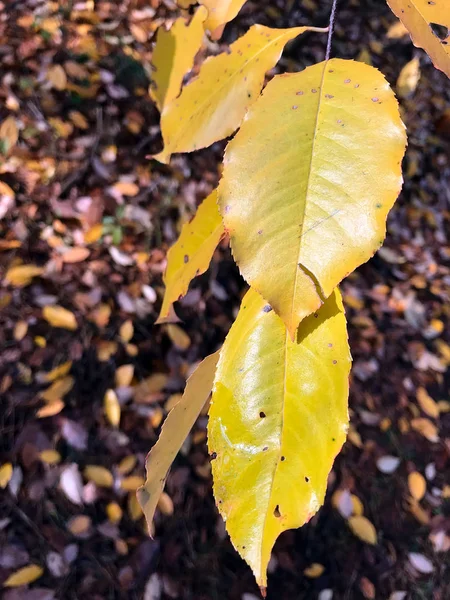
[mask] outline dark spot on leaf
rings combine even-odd
[[[293,105],[292,108],[294,110],[295,110],[299,107],[297,105]]]
[[[265,418],[266,416],[265,412],[261,411],[259,414],[260,418]]]
[[[258,233],[260,236],[263,232],[263,231],[261,228],[259,231],[258,229]]]
[[[228,213],[231,207],[229,206],[231,205],[226,205],[225,208],[225,213]]]
[[[263,447],[263,451],[267,451],[268,450],[268,446],[264,446],[266,447]]]
[[[297,95],[301,96],[302,95],[305,93],[302,91],[297,91],[296,94]]]
[[[343,81],[345,82],[343,83],[347,84],[351,82],[351,79],[347,79]]]
[[[317,89],[314,88],[310,91],[313,93],[317,93]]]
[[[215,460],[217,458],[217,454],[216,452],[212,452],[211,455],[211,460]]]
[[[337,364],[338,361],[337,360],[333,360],[333,364]]]
[[[281,514],[279,509],[279,505],[276,505],[276,506],[274,510],[274,516],[277,518],[281,517]]]
[[[448,37],[449,33],[448,28],[443,25],[434,23],[430,23],[430,26],[434,35],[442,41],[443,41]]]
[[[334,344],[330,343],[329,342],[328,347],[332,348],[330,347],[333,347],[333,345]]]
[[[325,94],[325,98],[331,99],[334,98],[334,95],[329,94]]]
[[[335,436],[334,438],[333,436],[332,441],[335,442],[336,440]]]
[[[271,311],[272,311],[272,307],[268,304],[263,307],[263,312],[267,313]]]
[[[309,477],[305,476],[305,482],[308,483],[309,483],[310,480]]]
[[[281,456],[281,459],[280,459],[282,462],[285,461],[285,456]]]
[[[184,255],[184,262],[185,264],[189,262],[189,257],[186,253],[186,255]]]

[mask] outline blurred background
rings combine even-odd
[[[238,309],[245,286],[225,244],[218,249],[208,272],[196,280],[176,310],[183,321],[174,327],[154,326],[161,302],[166,251],[197,207],[218,182],[225,141],[193,154],[175,156],[167,167],[147,157],[161,149],[158,113],[148,94],[155,31],[181,14],[172,0],[61,1],[39,0],[0,0],[0,596],[6,600],[99,599],[255,600],[260,596],[250,571],[231,546],[213,501],[209,458],[206,449],[206,415],[199,419],[174,464],[154,522],[154,539],[149,538],[134,492],[143,481],[145,455],[157,438],[163,418],[180,397],[186,378],[201,358],[220,347]],[[405,185],[389,219],[386,243],[376,256],[342,283],[353,358],[350,402],[351,430],[332,471],[325,505],[306,527],[281,535],[270,562],[269,600],[317,599],[444,600],[450,598],[450,399],[450,313],[450,86],[447,80],[413,44],[383,0],[339,0],[332,56],[368,62],[382,71],[398,94],[410,141],[404,164]],[[256,22],[275,27],[328,24],[331,2],[319,0],[248,1],[219,42],[208,42],[197,59],[220,52]],[[297,71],[324,58],[326,36],[306,33],[287,47],[276,71]],[[361,514],[371,523],[353,532],[347,520]],[[367,544],[368,529],[372,523],[378,543]]]

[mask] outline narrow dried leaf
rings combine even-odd
[[[226,148],[223,176],[218,190],[219,206],[235,259],[244,277],[269,303],[285,322],[292,338],[300,321],[318,308],[342,279],[375,253],[385,237],[387,215],[398,195],[402,184],[401,163],[406,143],[405,129],[399,114],[398,103],[383,75],[377,70],[362,63],[339,59],[333,59],[312,66],[299,73],[277,76],[268,84],[259,100],[250,108],[240,130]],[[376,123],[376,127],[368,130],[368,123]]]
[[[419,501],[424,497],[426,490],[426,481],[422,474],[416,471],[414,471],[408,475],[408,485],[411,496],[415,499]]]
[[[42,313],[44,318],[51,326],[66,329],[74,331],[78,328],[78,325],[74,314],[70,311],[60,306],[44,306]]]
[[[254,25],[240,38],[230,46],[230,51],[207,59],[203,64],[197,77],[184,87],[180,96],[163,110],[161,121],[161,128],[165,146],[162,152],[153,158],[168,163],[172,153],[179,152],[188,152],[209,146],[214,142],[231,134],[239,125],[247,109],[257,98],[264,83],[264,73],[276,64],[286,43],[309,28],[305,27],[286,29],[273,29],[260,25]]]
[[[120,422],[121,414],[121,408],[116,393],[111,389],[106,391],[104,398],[104,409],[106,417],[109,423],[114,427],[118,427]]]
[[[27,585],[35,581],[40,578],[43,574],[43,570],[40,566],[36,565],[28,565],[18,570],[9,576],[3,584],[4,587],[13,588],[22,586]]]
[[[348,523],[354,535],[364,542],[373,545],[377,544],[377,535],[376,530],[372,523],[364,516],[353,516],[349,518]]]
[[[144,483],[144,478],[140,476],[136,475],[132,475],[127,477],[122,480],[121,485],[122,489],[127,491],[131,491],[133,492],[138,490]]]
[[[69,500],[75,504],[82,504],[83,483],[79,471],[78,467],[74,462],[71,465],[67,466],[61,474],[60,479],[60,484],[61,488]]]
[[[15,287],[22,287],[30,284],[33,278],[42,274],[45,269],[32,265],[20,265],[22,266],[13,267],[8,270],[5,276],[5,282],[10,284]]]
[[[13,468],[12,463],[9,462],[4,464],[0,467],[0,487],[1,489],[5,489],[11,479],[13,472]]]
[[[25,321],[19,320],[16,324],[14,328],[14,338],[16,341],[20,341],[26,336],[28,329],[28,323]]]
[[[120,181],[112,186],[112,190],[122,195],[129,196],[136,196],[139,191],[138,185],[132,182],[124,181]]]
[[[113,523],[119,523],[122,518],[123,512],[120,506],[115,502],[112,502],[107,505],[106,510],[107,515],[109,520]]]
[[[44,406],[38,410],[36,414],[37,418],[45,418],[53,416],[60,413],[63,409],[65,405],[62,400],[56,400],[51,403]]]
[[[169,414],[164,423],[158,440],[147,456],[146,465],[147,478],[144,485],[137,491],[137,497],[145,515],[150,533],[155,510],[164,487],[168,472],[171,465],[210,394],[214,378],[217,362],[219,358],[219,352],[216,352],[203,360],[189,378],[182,398]]]
[[[424,49],[430,57],[434,65],[450,78],[450,6],[447,0],[387,0],[388,5],[404,25],[408,31],[415,46]]]
[[[174,511],[174,507],[173,502],[169,495],[163,491],[162,491],[157,504],[157,508],[160,510],[163,515],[167,516],[171,516]]]
[[[217,191],[215,190],[201,203],[193,220],[184,225],[177,241],[169,250],[167,254],[167,265],[164,277],[164,281],[166,288],[160,313],[157,323],[167,322],[175,315],[171,309],[174,303],[187,293],[191,280],[207,270],[216,247],[225,233],[222,220],[217,204]]]
[[[215,498],[233,545],[250,566],[259,586],[266,587],[266,571],[274,541],[283,531],[303,525],[315,514],[323,502],[329,473],[335,457],[345,440],[348,426],[348,381],[350,358],[342,301],[338,290],[333,293],[317,314],[303,321],[295,340],[291,340],[282,321],[258,293],[251,288],[244,298],[237,318],[228,334],[220,355],[209,413],[208,446],[211,456]]]
[[[207,15],[206,9],[200,6],[188,25],[184,18],[180,18],[175,21],[168,32],[162,27],[158,28],[156,42],[152,57],[152,63],[156,70],[153,75],[153,81],[156,87],[150,87],[150,94],[160,111],[179,95],[184,76],[192,69],[195,57],[201,46],[204,34],[203,24]]]
[[[48,388],[40,393],[40,397],[47,403],[52,403],[61,400],[73,387],[75,380],[72,376],[65,376],[65,377],[58,379],[51,384]]]

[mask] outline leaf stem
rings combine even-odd
[[[330,17],[327,44],[325,59],[325,61],[328,61],[330,57],[332,37],[333,36],[335,19],[336,12],[337,0],[333,0]]]

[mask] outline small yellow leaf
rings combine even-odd
[[[426,490],[426,481],[422,474],[416,471],[414,471],[408,475],[408,486],[412,497],[416,500],[420,501],[424,497]]]
[[[84,236],[84,240],[86,244],[92,244],[99,240],[103,234],[103,224],[98,224],[94,225],[86,232]]]
[[[51,326],[66,329],[73,331],[77,329],[78,325],[74,314],[70,311],[60,306],[44,306],[42,313],[44,318]]]
[[[0,199],[4,198],[8,200],[12,200],[15,198],[15,194],[11,187],[4,182],[0,180]],[[13,247],[15,247],[14,244]],[[17,243],[16,241],[15,244]],[[19,244],[20,246],[20,241]]]
[[[246,0],[200,0],[200,3],[204,5],[208,10],[208,17],[205,22],[205,28],[213,32],[220,26],[225,24],[235,18]]]
[[[97,465],[87,465],[84,470],[84,475],[87,480],[91,481],[100,487],[109,488],[113,486],[114,481],[112,473],[104,467]]]
[[[128,512],[130,517],[132,521],[136,521],[143,516],[143,512],[141,507],[138,501],[135,491],[133,490],[128,497]]]
[[[13,472],[13,468],[12,463],[8,462],[9,463],[4,463],[0,468],[0,487],[1,489],[5,489],[9,482],[12,476]]]
[[[54,65],[48,70],[47,75],[47,79],[52,85],[56,90],[62,91],[66,89],[67,83],[67,77],[63,67],[60,65]]]
[[[304,575],[309,578],[316,578],[320,577],[323,573],[325,569],[325,567],[321,564],[317,563],[313,563],[303,571]]]
[[[411,421],[411,427],[420,434],[431,442],[439,442],[438,428],[428,419],[424,418],[416,418]]]
[[[16,341],[20,341],[24,338],[27,333],[28,329],[28,323],[25,321],[19,320],[16,324],[14,330],[14,338]]]
[[[44,381],[49,382],[53,382],[56,380],[66,376],[69,372],[72,366],[72,361],[68,361],[61,364],[53,369],[49,372],[44,375]]]
[[[5,276],[5,282],[10,284],[16,287],[22,287],[30,284],[33,278],[33,277],[41,275],[45,269],[32,265],[20,265],[22,266],[13,267],[8,270]]]
[[[116,387],[128,387],[131,383],[133,378],[134,372],[134,367],[132,364],[122,365],[122,366],[118,368],[115,374],[115,379]]]
[[[69,116],[73,124],[80,129],[88,129],[89,125],[89,123],[84,115],[78,111],[69,111]]]
[[[355,495],[351,493],[352,510],[352,514],[358,516],[362,516],[364,512],[364,508],[362,503],[360,499]]]
[[[62,255],[62,259],[64,263],[76,263],[81,262],[85,260],[89,257],[90,253],[89,249],[81,247],[75,247],[70,249]]]
[[[136,196],[139,191],[139,187],[135,183],[127,181],[120,181],[112,186],[112,189],[121,195],[130,196]]]
[[[49,122],[59,137],[66,139],[72,134],[73,130],[73,125],[69,122],[64,122],[61,118],[57,117],[49,117]]]
[[[239,131],[228,145],[225,153],[223,175],[218,189],[219,205],[234,256],[244,279],[263,296],[285,323],[292,339],[301,320],[319,308],[340,281],[377,251],[386,234],[386,218],[398,195],[402,182],[401,163],[406,143],[405,127],[401,121],[397,99],[380,71],[359,62],[337,59],[312,65],[299,73],[276,76],[269,82],[261,96],[248,111]],[[369,137],[367,125],[369,121],[377,124]],[[270,119],[270,152],[268,148],[267,125]],[[352,110],[343,115],[341,106],[352,106]]]
[[[203,23],[208,13],[205,8],[199,8],[188,25],[183,17],[176,20],[168,32],[162,27],[158,28],[156,42],[152,57],[152,63],[156,70],[153,75],[153,83],[150,89],[150,95],[161,112],[179,94],[184,76],[193,68],[194,58],[201,46],[204,33]]]
[[[260,25],[253,25],[244,35],[231,45],[229,51],[209,58],[203,63],[198,76],[183,88],[179,97],[164,108],[161,118],[161,129],[165,145],[163,151],[153,158],[165,163],[169,162],[171,154],[178,152],[189,152],[207,147],[216,141],[231,135],[239,125],[247,109],[258,97],[264,82],[264,73],[276,64],[286,43],[310,28],[302,27],[287,29],[273,29]]]
[[[60,413],[63,409],[65,405],[62,400],[56,400],[51,403],[44,406],[38,410],[36,414],[38,418],[45,418],[53,416]]]
[[[164,516],[170,516],[173,514],[174,510],[173,502],[169,495],[163,491],[162,491],[158,501],[157,507],[161,512]]]
[[[377,535],[376,530],[372,523],[364,516],[353,516],[348,519],[348,523],[354,535],[364,542],[373,545],[377,544]]]
[[[66,376],[56,380],[45,390],[40,393],[40,396],[45,402],[50,403],[63,399],[66,394],[72,389],[75,381],[72,376]]]
[[[150,533],[155,510],[164,487],[165,481],[170,467],[177,454],[210,394],[212,386],[219,353],[217,352],[204,359],[190,377],[187,382],[183,397],[169,414],[162,428],[160,437],[147,456],[146,465],[147,478],[144,486],[138,490],[137,497],[146,518]]]
[[[116,393],[111,389],[106,391],[104,398],[104,409],[106,417],[110,424],[114,427],[118,427],[120,422],[121,414],[121,409]]]
[[[125,343],[129,342],[132,338],[134,333],[134,329],[133,324],[131,320],[127,320],[122,324],[120,328],[119,333],[121,340]]]
[[[415,90],[419,81],[421,73],[420,70],[420,64],[419,60],[416,56],[403,67],[398,77],[396,85],[398,96],[402,98],[408,98]]]
[[[53,465],[58,464],[61,462],[61,457],[60,453],[55,450],[51,449],[47,449],[49,450],[45,450],[41,451],[39,455],[41,460],[45,463],[49,465]]]
[[[388,39],[399,39],[403,37],[408,34],[408,31],[401,21],[397,21],[389,27],[389,28],[386,35]]]
[[[219,212],[217,204],[217,192],[214,191],[201,203],[192,221],[184,225],[177,241],[169,250],[167,254],[167,265],[164,277],[166,288],[160,314],[157,323],[167,322],[176,315],[171,309],[174,302],[178,300],[187,293],[191,279],[205,272],[208,267],[215,249],[221,239],[225,234],[222,218]]]
[[[435,67],[450,77],[450,13],[447,0],[387,0],[388,4],[394,13],[405,26],[409,33],[415,46],[422,48],[428,53]],[[445,33],[441,35],[435,32],[435,26],[441,26]]]
[[[177,325],[173,324],[167,324],[167,332],[169,337],[174,345],[181,350],[187,350],[191,343],[191,341],[187,333]]]
[[[123,513],[121,507],[115,502],[111,502],[106,506],[106,511],[108,518],[112,523],[116,523],[120,522]]]
[[[41,336],[35,336],[34,341],[37,346],[43,348],[45,348],[47,343],[45,338]]]
[[[74,517],[69,521],[68,526],[69,531],[75,536],[79,536],[84,534],[91,528],[92,522],[89,516],[85,515],[79,515]]]
[[[419,387],[416,394],[417,400],[420,406],[424,413],[433,418],[438,418],[440,413],[439,408],[436,402],[430,397],[425,388]]]
[[[29,565],[18,570],[9,576],[3,584],[4,587],[8,587],[12,588],[27,585],[35,581],[41,577],[43,573],[43,569],[37,565]]]
[[[126,477],[122,480],[121,484],[121,488],[126,491],[135,491],[139,489],[144,483],[144,478],[140,476],[135,475],[131,475],[131,476]]]
[[[102,340],[98,346],[97,353],[98,359],[102,362],[108,361],[111,357],[113,355],[117,352],[118,347],[116,342],[112,341],[108,341]]]
[[[135,466],[137,462],[137,458],[133,455],[130,455],[121,460],[117,468],[119,474],[123,475],[127,474],[132,471]]]
[[[0,153],[8,153],[18,141],[19,133],[15,118],[12,116],[8,116],[0,125]]]

